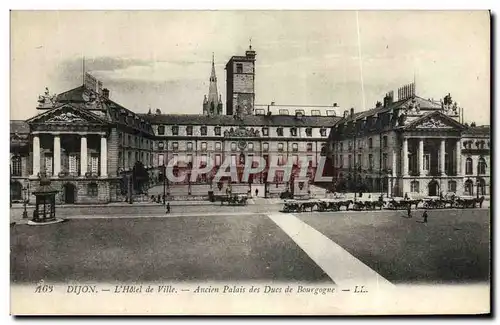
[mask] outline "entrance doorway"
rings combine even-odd
[[[75,203],[75,198],[76,188],[74,184],[70,183],[66,183],[64,186],[64,202],[67,204],[71,204]]]
[[[438,194],[439,185],[437,181],[435,180],[433,180],[429,183],[428,188],[428,195],[431,196],[437,196]]]

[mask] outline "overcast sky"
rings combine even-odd
[[[208,92],[211,56],[214,51],[219,90],[225,102],[225,64],[232,55],[244,55],[251,37],[253,49],[257,52],[256,71],[256,103],[263,104],[328,105],[337,102],[343,110],[354,106],[356,111],[372,108],[377,100],[381,101],[385,93],[413,80],[416,75],[417,94],[425,98],[440,99],[449,92],[464,110],[466,121],[475,121],[479,124],[490,124],[490,53],[489,16],[487,12],[437,12],[419,11],[409,12],[359,11],[358,16],[352,11],[150,11],[138,12],[69,11],[65,12],[11,12],[11,119],[26,119],[36,114],[37,99],[47,86],[52,93],[60,93],[82,84],[82,57],[86,58],[86,69],[103,82],[105,87],[110,89],[112,99],[136,112],[145,112],[159,108],[165,113],[202,113],[203,96]]]

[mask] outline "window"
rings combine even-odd
[[[283,136],[283,129],[284,128],[280,127],[278,128],[277,129],[277,135],[279,136]]]
[[[484,158],[482,157],[480,157],[478,163],[478,174],[481,175],[486,174],[486,162]]]
[[[297,128],[293,127],[290,129],[290,132],[291,136],[297,136]]]
[[[177,127],[179,126],[172,126],[172,135],[178,135],[179,128]]]
[[[284,164],[284,160],[283,155],[279,155],[278,158],[278,165],[280,165]]]
[[[383,147],[386,148],[388,147],[388,138],[389,137],[385,136],[383,138]]]
[[[69,157],[69,173],[74,175],[78,173],[79,167],[79,156],[75,154],[70,154]],[[118,159],[121,160],[121,157]],[[121,152],[120,153],[121,155]]]
[[[293,152],[297,152],[298,150],[298,143],[293,143],[292,146],[292,150]]]
[[[265,127],[262,128],[262,133],[264,136],[268,136],[269,134],[269,128]]]
[[[292,161],[293,165],[298,165],[298,155],[293,155],[292,157]]]
[[[278,143],[278,151],[281,152],[283,151],[284,145],[283,143]]]
[[[131,146],[132,146],[132,139],[131,135],[128,135],[128,145]]]
[[[320,134],[322,137],[326,136],[326,128],[321,128],[320,130]]]
[[[326,156],[326,149],[327,151],[326,143],[321,143],[321,150],[320,155],[322,156]]]
[[[339,167],[343,167],[343,155],[339,155]]]
[[[348,155],[348,167],[351,168],[352,168],[353,165],[352,160],[352,155]]]
[[[215,135],[220,136],[221,134],[221,127],[218,126],[214,128]]]
[[[191,126],[187,126],[186,129],[186,134],[190,136],[193,134],[193,127]]]
[[[384,169],[388,169],[388,155],[387,153],[383,153],[383,163],[382,161],[383,167]]]
[[[348,143],[348,149],[351,150],[352,150],[352,144],[350,140]]]
[[[369,168],[370,170],[374,168],[374,165],[373,154],[369,154]]]
[[[312,135],[312,129],[313,128],[309,127],[305,129],[306,136],[307,136],[311,137]]]
[[[200,131],[202,136],[206,136],[207,134],[207,127],[205,126],[201,126]]]
[[[358,154],[357,159],[357,164],[358,166],[362,166],[363,165],[362,160],[362,154]]]
[[[219,150],[217,151],[221,150],[221,142],[216,142],[215,145],[215,150]]]
[[[91,197],[97,197],[98,195],[98,185],[95,183],[89,183],[87,187],[87,195]]]
[[[11,163],[12,165],[12,175],[15,176],[21,176],[22,174],[22,170],[21,157],[19,156],[13,156],[12,159]]]
[[[334,110],[327,110],[326,112],[327,116],[336,116],[336,114]]]
[[[53,172],[52,165],[53,160],[52,158],[52,154],[48,153],[46,154],[45,155],[45,171],[47,175],[52,175],[52,170]]]
[[[207,149],[207,142],[201,142],[201,149],[202,151],[206,151]]]
[[[158,166],[163,166],[164,164],[164,156],[163,154],[159,154],[158,157]]]
[[[466,166],[465,170],[466,169],[465,173],[468,175],[472,175],[473,173],[473,163],[471,158],[469,156],[466,160]]]
[[[174,151],[178,151],[178,142],[172,142],[172,150]]]
[[[163,141],[159,141],[158,144],[158,148],[159,150],[163,150],[164,146],[164,142]]]
[[[93,174],[97,174],[99,170],[99,158],[98,154],[92,154],[91,157],[90,166],[91,164],[90,172]]]
[[[192,158],[192,154],[187,154],[186,157],[186,164],[187,162],[188,166],[191,166],[192,164],[192,160],[193,162]]]
[[[239,63],[237,63],[236,66],[236,73],[243,73],[243,64]]]
[[[340,145],[340,151],[343,151],[343,142],[341,142]]]
[[[269,151],[269,143],[265,142],[262,144],[262,150],[265,151]]]
[[[307,143],[306,146],[306,151],[311,152],[313,149],[313,144],[311,143]]]
[[[417,193],[419,192],[419,182],[417,181],[412,181],[410,184],[410,192]]]
[[[453,180],[449,180],[451,181],[448,181],[448,192],[456,192],[457,184],[457,182]]]
[[[255,109],[255,115],[265,115],[265,110],[263,109]]]
[[[161,125],[159,126],[158,127],[158,135],[164,135],[165,133],[165,126]]]
[[[279,109],[279,115],[289,115],[289,110],[287,109]]]
[[[425,154],[424,157],[424,169],[425,171],[429,171],[430,169],[430,154]]]
[[[311,110],[311,116],[321,116],[321,114],[320,110]]]
[[[191,142],[187,142],[186,145],[186,150],[188,151],[192,151],[193,149],[193,143]]]
[[[472,196],[473,194],[473,182],[471,180],[467,180],[464,185],[464,191],[466,195]]]
[[[236,147],[237,148],[236,142],[232,142],[231,145],[231,149],[232,151],[236,151]]]
[[[478,193],[478,195],[486,195],[486,185],[485,180],[481,178],[480,180],[479,178],[479,182],[478,186],[479,185],[477,189]]]
[[[373,148],[373,140],[374,139],[370,138],[368,140],[368,148],[371,149]]]
[[[253,151],[254,149],[254,144],[251,142],[249,142],[247,146],[248,150],[249,151]]]
[[[220,166],[221,164],[221,156],[220,154],[216,154],[215,157],[215,164],[216,166]]]

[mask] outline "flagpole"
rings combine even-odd
[[[84,86],[85,83],[85,56],[83,56],[82,63],[82,80]]]

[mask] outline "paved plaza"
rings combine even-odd
[[[33,227],[22,223],[22,219],[11,226],[11,273],[13,282],[18,283],[45,281],[64,282],[110,281],[114,282],[203,281],[209,280],[232,281],[263,280],[345,284],[354,281],[375,280],[382,284],[425,283],[485,282],[489,280],[490,209],[462,209],[429,210],[429,223],[423,224],[420,209],[413,212],[413,218],[407,218],[404,211],[352,211],[287,214],[279,212],[282,204],[252,204],[242,207],[231,207],[208,203],[203,205],[173,205],[172,214],[165,215],[163,206],[123,206],[58,208],[58,215],[69,220],[56,225]],[[18,215],[23,209],[11,209]]]

